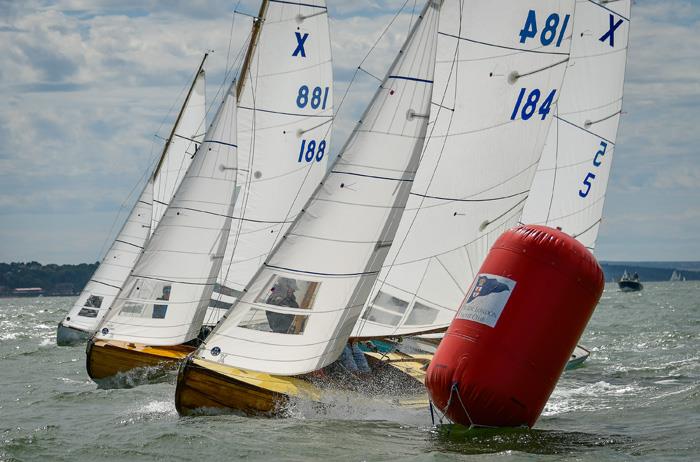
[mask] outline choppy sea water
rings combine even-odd
[[[534,430],[472,431],[449,427],[432,427],[428,410],[409,410],[341,394],[332,398],[328,410],[320,411],[309,403],[295,402],[284,419],[250,418],[232,415],[179,418],[173,405],[174,375],[164,382],[129,389],[101,390],[90,381],[84,370],[84,347],[55,347],[55,327],[75,299],[69,298],[0,299],[0,461],[23,460],[237,460],[330,460],[338,461],[387,460],[415,461],[432,460],[692,460],[700,460],[700,284],[694,282],[648,283],[642,293],[622,293],[609,284],[581,342],[593,352],[584,368],[565,373]]]

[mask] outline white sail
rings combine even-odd
[[[154,173],[153,208],[151,230],[155,230],[160,220],[190,164],[197,147],[202,141],[206,129],[205,76],[204,70],[200,70],[196,77],[166,145],[167,155],[163,156]]]
[[[327,365],[340,355],[393,239],[420,157],[429,116],[437,36],[438,2],[430,2],[413,28],[405,44],[357,126],[333,166],[311,197],[300,216],[225,319],[196,353],[196,357],[237,367],[281,375],[291,375],[309,372]]]
[[[621,0],[613,2],[581,2],[577,4],[571,56],[559,100],[554,110],[555,116],[522,218],[523,223],[540,224],[560,228],[593,251],[602,219],[605,196],[614,153],[618,127],[622,111],[623,86],[629,33],[630,0]]]
[[[427,332],[446,328],[450,323],[468,288],[490,247],[503,231],[517,224],[541,154],[568,59],[571,37],[574,1],[531,0],[527,1],[489,0],[463,2],[446,0],[441,13],[432,118],[424,155],[394,244],[352,335],[356,337],[378,337]]]
[[[202,138],[197,134],[205,129],[205,74],[202,68],[206,58],[205,54],[193,81],[154,171],[120,231],[97,269],[62,323],[64,326],[90,333],[94,332],[111,306],[135,264],[147,240],[157,224],[187,168],[196,147],[196,140]]]
[[[237,163],[236,140],[236,100],[233,84],[219,107],[217,114],[171,202],[107,316],[96,334],[97,339],[136,342],[151,345],[173,345],[185,343],[198,335],[222,259],[230,227],[235,191]]]
[[[332,66],[328,18],[325,0],[311,0],[302,2],[264,1],[261,8],[258,34],[253,36],[247,64],[240,79],[238,119],[239,193],[227,249],[217,287],[212,297],[211,307],[227,309],[246,286],[293,221],[325,173],[330,149],[330,131],[333,112]],[[215,324],[216,319],[206,319],[207,323]]]
[[[138,258],[149,235],[151,220],[153,185],[153,181],[149,180],[111,246],[68,314],[62,322],[63,326],[90,333],[94,332],[108,310],[111,306]]]

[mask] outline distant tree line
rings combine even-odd
[[[45,295],[74,295],[80,292],[96,269],[99,262],[89,264],[85,263],[74,265],[64,265],[50,264],[44,265],[34,261],[26,262],[0,263],[0,295],[12,295],[16,289],[33,287],[42,288]]]

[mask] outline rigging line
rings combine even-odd
[[[306,7],[322,9],[326,10],[327,8],[323,6],[316,5],[307,3],[296,2],[285,0],[267,0],[273,3],[277,3],[293,5],[302,6]]]
[[[95,279],[90,279],[90,282],[92,282],[110,287],[120,290],[121,290],[121,287],[103,282]]]
[[[559,119],[555,119],[556,123],[550,124],[550,130],[556,129],[555,152],[555,165],[553,178],[551,192],[549,199],[549,204],[547,213],[546,222],[549,222],[554,201],[554,197],[556,186],[557,175],[559,168],[558,164],[559,144]],[[558,104],[556,110],[556,115],[558,115]],[[546,144],[545,147],[546,150]]]
[[[562,64],[568,62],[570,58],[568,56],[567,58],[563,60],[538,69],[521,74],[520,73],[516,73],[513,77],[514,80],[531,75],[557,66]]]
[[[608,116],[598,120],[592,121],[587,121],[585,124],[586,127],[589,127],[593,125],[610,119],[611,118],[622,114],[622,110],[620,110]]]
[[[367,244],[376,245],[377,241],[373,239],[369,241],[349,240],[343,239],[336,239],[325,237],[296,233],[291,232],[286,235],[288,236],[292,236],[314,240],[329,242],[335,242],[353,244]]]
[[[498,220],[504,217],[510,213],[511,211],[515,210],[521,205],[525,203],[529,196],[527,196],[518,202],[509,209],[504,212],[500,215],[493,219],[489,219],[482,225],[484,230],[485,229],[492,224]],[[484,234],[487,234],[491,231],[489,231]],[[520,212],[522,212],[522,208],[521,207]]]
[[[356,69],[360,70],[370,76],[374,78],[380,82],[383,82],[383,80],[366,70],[361,67],[357,66],[359,67]]]
[[[561,114],[564,116],[568,116],[597,110],[612,106],[622,102],[622,96],[609,102],[597,106],[584,108],[579,110],[573,111],[569,111]]]
[[[553,116],[559,120],[590,134],[596,137],[601,139],[609,144],[613,146],[615,146],[615,142],[609,140],[591,131],[576,124],[558,116]]]
[[[238,106],[239,109],[249,110],[253,111],[269,113],[274,114],[287,115],[308,118],[326,118],[324,117],[332,118],[332,115],[316,114],[308,114],[294,113],[278,111],[264,109],[253,107],[242,106]]]
[[[292,268],[276,266],[265,263],[264,264],[265,267],[270,268],[297,273],[309,274],[313,275],[335,277],[349,277],[364,276],[368,275],[377,274],[378,271],[361,272],[351,273],[330,273],[300,270]]]
[[[198,141],[192,138],[188,137],[176,133],[172,136],[179,138],[189,141],[196,144],[196,145],[200,145],[202,142],[203,141]]]
[[[596,221],[591,225],[582,231],[576,234],[572,235],[572,237],[577,238],[591,230],[603,221],[603,220],[602,216],[600,219]]]
[[[132,246],[141,249],[143,249],[143,247],[126,241],[118,239],[114,239],[116,240],[113,242],[117,242]]]
[[[431,104],[447,110],[453,112],[454,112],[455,109],[454,108],[450,108],[437,103],[431,101]]]
[[[302,135],[321,127],[334,121],[334,117],[331,115],[328,120],[304,130],[299,130],[299,134]],[[325,140],[325,136],[324,134],[324,138]]]
[[[414,178],[395,178],[373,175],[365,174],[350,172],[345,172],[341,171],[331,170],[331,173],[342,175],[346,175],[362,177],[368,178],[400,182],[412,182]],[[415,172],[405,172],[411,175]]]
[[[162,278],[140,275],[133,273],[131,276],[134,278],[146,279],[177,284],[195,285],[200,286],[212,286],[216,283],[199,283],[195,282],[179,281]],[[125,300],[130,299],[130,297],[118,298]]]
[[[595,1],[591,0],[587,0],[588,2],[593,4],[608,11],[625,20],[629,22],[630,22],[630,19],[603,5],[603,3],[609,3],[609,1],[599,3]]]
[[[569,53],[563,52],[556,52],[542,51],[535,49],[523,49],[490,43],[467,38],[456,35],[443,32],[438,32],[439,35],[450,37],[460,40],[468,41],[469,42],[503,49],[514,50],[514,51],[532,53],[551,55],[569,55]]]
[[[479,199],[463,199],[444,197],[427,195],[416,193],[411,192],[411,195],[424,198],[431,199],[441,200],[453,202],[488,202],[502,200],[511,198],[525,194],[529,193],[529,190],[525,190],[520,192],[505,196],[491,198]]]

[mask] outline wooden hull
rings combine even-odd
[[[194,347],[185,345],[165,346],[152,346],[118,341],[90,340],[87,347],[86,364],[88,375],[95,381],[103,381],[114,377],[118,375],[145,368],[157,368],[162,371],[175,369],[186,356],[194,351]]]
[[[190,358],[181,365],[178,376],[176,394],[176,409],[182,416],[210,412],[227,412],[236,411],[251,415],[274,415],[279,413],[291,399],[298,398],[313,402],[322,408],[321,399],[324,389],[306,378],[278,376],[235,368],[217,363],[194,358]],[[428,402],[422,387],[422,380],[425,374],[423,367],[429,355],[423,355],[419,358],[393,353],[387,356],[379,353],[367,353],[368,358],[377,371],[383,369],[378,364],[384,362],[397,382],[410,382],[413,389],[420,389],[420,392],[397,400],[395,395],[391,401],[401,406],[427,406]],[[387,370],[383,370],[386,376]]]
[[[190,358],[181,365],[178,375],[175,402],[179,415],[188,415],[215,410],[227,412],[238,411],[251,415],[272,415],[281,410],[291,397],[302,396],[318,399],[318,391],[314,386],[303,380],[292,377],[283,377],[248,371],[197,359]]]

